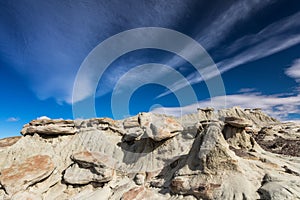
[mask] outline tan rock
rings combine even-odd
[[[33,185],[38,182],[48,177],[52,173],[54,169],[54,165],[50,156],[46,155],[38,155],[27,158],[24,162],[22,162],[19,164],[15,164],[8,168],[1,170],[1,174],[0,179],[1,185],[4,187],[8,194],[13,194],[19,191],[22,191]]]
[[[145,188],[143,187],[136,187],[131,189],[130,190],[123,194],[122,200],[135,200],[135,199],[137,200],[139,196],[140,200],[143,195]]]
[[[242,119],[244,118],[232,117],[226,117],[225,119],[225,123],[226,123],[234,127],[241,128],[249,127],[253,126],[253,124],[250,120]]]
[[[93,167],[93,166],[105,168],[110,168],[114,169],[118,163],[118,161],[109,155],[99,152],[95,152],[83,151],[81,152],[74,153],[71,157],[71,159],[82,166],[89,167]]]
[[[128,191],[124,193],[121,199],[124,200],[153,200],[151,199],[161,200],[166,199],[166,197],[160,194],[156,191],[154,191],[148,188],[146,188],[142,186],[143,187],[136,187],[132,188]]]
[[[28,124],[24,125],[23,129],[21,130],[21,134],[24,135],[32,135],[36,133],[40,135],[65,135],[74,134],[78,131],[75,127],[74,121],[70,120],[49,120],[43,119],[41,120],[34,120],[32,121]]]
[[[82,168],[80,167],[76,164],[75,164],[66,169],[64,176],[64,181],[67,183],[75,185],[83,185],[95,182],[100,183],[107,182],[111,180],[113,175],[113,170],[109,169],[93,168],[87,169],[89,168]]]
[[[299,152],[300,125],[289,122],[282,123],[265,114],[261,111],[245,110],[235,107],[216,111],[209,109],[199,110],[195,113],[182,116],[178,118],[150,113],[144,113],[122,120],[114,120],[107,118],[96,118],[84,120],[53,120],[47,119],[35,120],[26,125],[23,130],[25,136],[18,139],[1,140],[4,147],[0,147],[0,199],[8,200],[13,198],[18,199],[26,198],[63,199],[139,199],[147,200],[180,199],[214,199],[218,200],[227,199],[300,199],[299,186],[300,163]],[[36,155],[49,155],[52,161],[45,165],[39,166],[48,159],[42,159],[36,162],[32,157]],[[60,138],[63,129],[76,130],[76,134],[66,134]],[[252,127],[246,126],[250,120]],[[228,124],[223,123],[227,117]],[[266,173],[271,175],[264,178]]]
[[[21,136],[15,136],[17,137],[12,137],[0,139],[0,148],[7,147],[14,145],[15,143],[19,141],[20,138],[21,140]]]
[[[13,195],[11,199],[12,200],[42,200],[42,197],[40,195],[34,194],[35,193],[24,191],[26,192],[19,192]]]
[[[97,152],[91,152],[85,151],[83,152],[79,152],[72,155],[71,158],[78,164],[74,164],[67,169],[66,170],[64,176],[64,181],[70,184],[78,184],[82,185],[87,184],[93,182],[101,183],[110,181],[114,174],[114,169],[107,166],[115,167],[116,163],[114,159],[107,155]]]
[[[141,126],[141,128],[145,130],[146,134],[145,138],[146,137],[153,139],[155,141],[159,141],[173,137],[183,130],[183,128],[181,124],[175,119],[170,117],[156,115],[151,113],[142,113],[139,115],[139,119]]]

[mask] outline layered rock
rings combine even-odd
[[[28,158],[24,161],[18,164],[14,164],[8,168],[1,170],[0,181],[1,185],[5,188],[6,193],[10,194],[14,194],[19,191],[26,190],[29,186],[33,185],[46,178],[52,173],[54,169],[54,165],[52,161],[50,156],[46,155],[39,155],[37,156],[33,156]]]
[[[71,120],[58,120],[44,119],[40,119],[38,120],[34,120],[30,122],[31,123],[25,125],[21,132],[22,135],[32,135],[36,133],[40,135],[62,135],[75,134],[76,132],[75,125],[73,121]]]
[[[300,125],[292,123],[282,123],[264,113],[259,109],[245,109],[235,108],[216,111],[211,108],[199,109],[197,113],[184,116],[178,118],[150,113],[141,113],[135,116],[122,120],[114,120],[107,118],[95,118],[87,120],[57,120],[45,119],[35,120],[24,126],[21,137],[0,140],[0,199],[142,199],[295,199],[300,198],[300,166],[299,147]]]

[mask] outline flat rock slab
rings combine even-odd
[[[225,123],[226,123],[234,127],[241,128],[249,127],[253,126],[253,123],[249,120],[241,118],[233,117],[225,117]]]
[[[75,127],[74,121],[72,120],[49,120],[43,119],[41,120],[34,120],[32,121],[28,124],[24,125],[23,129],[21,130],[21,134],[24,135],[32,135],[36,133],[40,135],[70,135],[77,133],[77,129]]]
[[[1,185],[5,188],[6,192],[10,195],[20,191],[24,190],[38,182],[48,177],[53,171],[55,167],[50,156],[46,155],[38,155],[27,158],[24,162],[18,164],[14,164],[8,168],[1,170],[0,181]]]

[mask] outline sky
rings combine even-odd
[[[97,117],[108,117],[119,119],[142,112],[152,111],[173,115],[179,115],[196,111],[197,107],[213,106],[217,108],[239,106],[246,108],[254,108],[259,107],[272,116],[284,121],[300,121],[300,4],[298,0],[230,0],[226,1],[176,0],[168,1],[146,0],[126,0],[122,1],[112,0],[42,0],[0,0],[0,138],[18,135],[24,124],[42,116],[68,119],[92,117],[87,111],[91,109]],[[129,33],[131,39],[115,39]],[[77,105],[81,105],[79,111],[74,114]],[[167,46],[176,48],[176,52],[170,50]],[[83,103],[89,97],[92,102]],[[108,58],[114,55],[111,63]],[[181,39],[175,38],[180,35]]]

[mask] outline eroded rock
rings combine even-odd
[[[36,133],[36,134],[43,135],[71,135],[76,133],[78,131],[75,127],[74,121],[70,120],[52,120],[43,119],[39,120],[34,120],[32,121],[28,124],[24,125],[23,129],[21,130],[21,134],[24,135],[32,135]]]
[[[216,111],[212,109],[199,109],[197,113],[186,115],[179,118],[150,113],[144,113],[122,120],[114,120],[107,118],[96,118],[84,120],[59,120],[43,119],[35,120],[24,126],[22,132],[24,136],[14,139],[5,139],[0,141],[0,199],[63,199],[188,199],[192,200],[197,199],[296,199],[300,198],[299,190],[300,159],[298,145],[300,125],[290,122],[282,123],[265,114],[260,110],[234,108]]]
[[[164,116],[158,116],[154,114],[150,113],[141,113],[139,116],[140,125],[142,129],[146,131],[146,137],[153,139],[155,141],[159,141],[171,138],[178,134],[179,132],[183,131],[183,128],[181,124],[175,119],[170,117]]]
[[[114,173],[114,169],[107,166],[115,166],[116,164],[114,160],[110,157],[97,152],[89,152],[86,151],[73,154],[71,158],[76,163],[67,168],[64,174],[64,182],[75,185],[81,185],[88,184],[94,182],[99,183],[103,183],[112,180]]]
[[[46,155],[39,155],[33,156],[28,158],[24,161],[18,164],[14,164],[8,168],[1,170],[0,180],[1,184],[5,189],[8,194],[13,194],[19,191],[24,190],[31,186],[48,177],[53,171],[55,167],[50,156]]]
[[[244,118],[230,117],[225,117],[225,123],[226,123],[234,127],[241,128],[249,127],[253,126],[253,124],[250,120],[242,119]]]
[[[106,170],[96,167],[86,168],[80,167],[76,164],[75,164],[66,169],[64,176],[64,181],[69,184],[78,185],[85,185],[91,183],[102,183],[107,182],[111,180],[113,175],[113,171],[112,170],[104,169]]]

